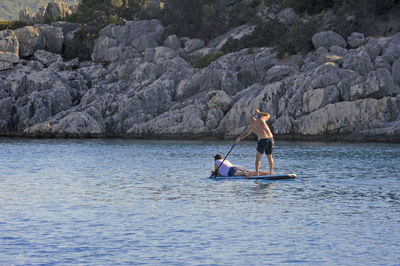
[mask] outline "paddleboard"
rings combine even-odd
[[[251,176],[247,179],[252,180],[275,180],[290,179],[294,179],[297,177],[296,174],[277,174],[275,175],[269,175],[255,176]],[[238,179],[246,179],[246,177],[244,176],[218,176],[214,179],[220,180],[229,179],[229,180]]]

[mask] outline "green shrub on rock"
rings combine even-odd
[[[317,29],[313,23],[309,22],[300,22],[293,24],[283,24],[278,19],[274,19],[264,22],[259,22],[254,31],[250,34],[245,36],[241,39],[236,39],[230,38],[222,48],[222,51],[226,53],[234,52],[245,48],[258,47],[276,47],[280,59],[287,55],[292,55],[301,52],[307,53],[309,51],[313,48],[311,40],[312,36],[316,33]]]
[[[14,20],[12,21],[6,21],[0,20],[0,31],[8,29],[12,30],[26,26],[27,26],[27,24],[21,21]]]
[[[224,55],[224,53],[220,51],[213,53],[208,55],[202,56],[193,60],[192,62],[192,66],[196,68],[203,68],[207,66],[212,62],[223,55]]]

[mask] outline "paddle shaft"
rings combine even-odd
[[[226,155],[224,159],[223,159],[221,163],[214,172],[214,173],[211,174],[210,178],[214,177],[212,176],[216,177],[216,175],[219,169],[222,165],[235,146],[236,144],[236,142],[235,142],[229,151]]]

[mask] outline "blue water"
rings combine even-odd
[[[276,173],[296,173],[299,178],[295,180],[270,181],[257,182],[248,180],[218,181],[208,179],[213,163],[213,155],[218,152],[225,155],[233,143],[226,141],[160,141],[126,140],[42,140],[0,138],[0,265],[47,264],[135,265],[139,264],[206,265],[265,265],[288,264],[323,265],[395,265],[400,263],[400,144],[371,144],[287,142],[277,141],[274,155]],[[254,164],[255,142],[245,141],[235,147],[227,159],[252,170]],[[262,168],[267,170],[267,159],[263,157]]]

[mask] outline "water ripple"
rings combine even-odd
[[[394,264],[400,261],[398,250],[400,243],[400,145],[373,144],[278,142],[275,152],[276,173],[296,173],[299,179],[286,181],[214,180],[207,179],[213,166],[212,155],[230,150],[231,142],[203,141],[76,140],[35,140],[2,138],[0,142],[0,236],[0,264],[95,264],[105,265],[116,264],[231,265],[302,264],[349,265]],[[254,142],[241,142],[229,157],[231,161],[250,169],[254,167]],[[267,168],[267,159],[262,158],[262,168]]]

